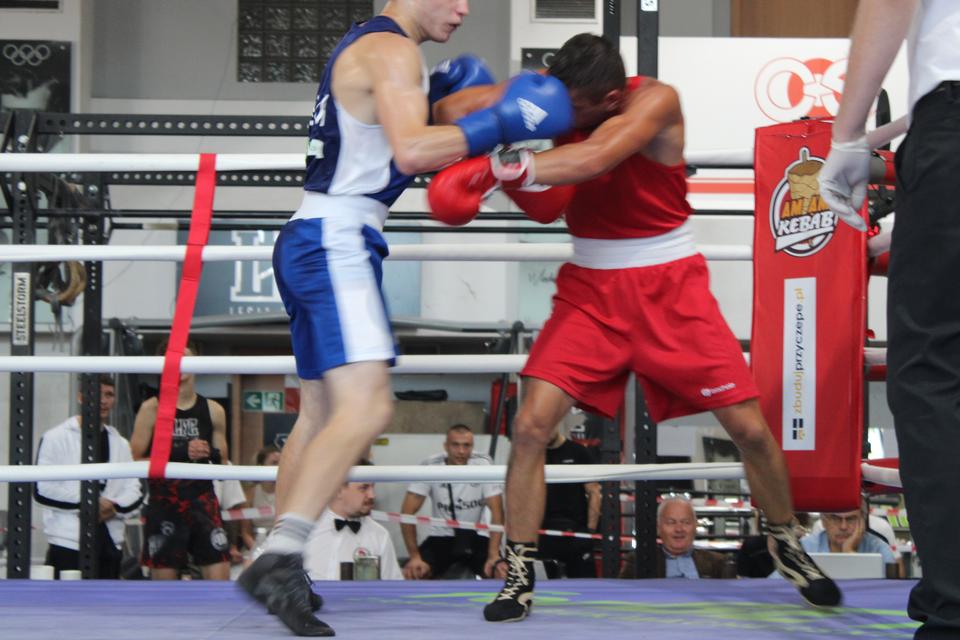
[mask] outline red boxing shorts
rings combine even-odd
[[[662,264],[624,269],[590,269],[567,263],[560,268],[552,313],[534,344],[522,375],[549,381],[572,396],[583,409],[613,418],[623,401],[625,385],[630,371],[635,372],[644,390],[649,413],[655,421],[712,410],[760,396],[743,356],[741,347],[727,325],[709,288],[709,276],[703,256],[699,254]]]

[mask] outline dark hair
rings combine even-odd
[[[624,89],[626,85],[626,74],[622,58],[619,51],[607,37],[586,33],[571,37],[554,56],[547,72],[562,81],[568,90],[582,93],[587,99],[598,100],[611,91]]]
[[[116,387],[116,383],[112,375],[107,373],[101,373],[96,376],[99,384],[114,387]],[[82,376],[78,376],[77,383],[78,389],[82,384]]]
[[[467,425],[462,423],[458,423],[449,427],[447,431],[448,434],[455,431],[473,433],[472,429]]]
[[[280,449],[274,445],[266,445],[261,449],[257,452],[255,460],[256,461],[256,465],[260,466],[264,465],[266,458],[273,453],[280,453]]]
[[[158,346],[155,351],[155,355],[161,356],[165,355],[169,345],[169,338],[165,338]],[[194,356],[201,355],[197,344],[190,340],[189,339],[185,345],[185,349],[189,349]]]

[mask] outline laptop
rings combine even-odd
[[[878,579],[886,577],[885,567],[883,556],[878,553],[809,553],[809,555],[826,574],[834,579]]]

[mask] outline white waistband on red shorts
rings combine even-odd
[[[388,207],[384,204],[369,197],[358,195],[334,195],[313,191],[304,191],[304,196],[300,206],[291,219],[334,218],[358,221],[381,231],[388,215]]]
[[[573,238],[574,256],[570,262],[581,267],[593,269],[618,269],[650,266],[662,264],[694,255],[698,253],[693,240],[692,230],[689,221],[685,221],[681,226],[666,233],[651,237],[614,239]]]

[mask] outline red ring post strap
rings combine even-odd
[[[202,252],[208,241],[216,182],[216,154],[201,154],[196,178],[195,195],[187,244],[173,320],[162,372],[156,422],[154,428],[150,460],[149,479],[160,479],[165,477],[166,466],[171,455],[173,427],[179,390],[181,361],[186,344],[194,311],[202,269]]]

